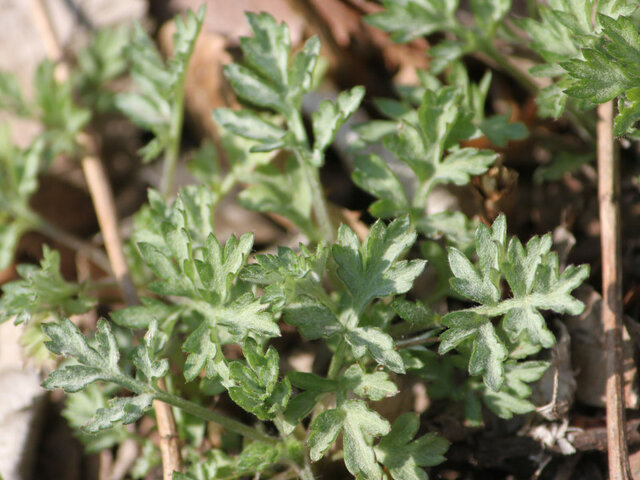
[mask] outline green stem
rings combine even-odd
[[[111,266],[106,254],[88,243],[50,223],[42,218],[34,214],[29,220],[30,225],[32,229],[69,248],[76,251],[86,253],[89,259],[106,272],[112,272]]]
[[[299,145],[306,150],[309,150],[309,143],[302,119],[300,114],[299,109],[292,108],[288,115],[286,115],[287,120],[287,124],[294,136]]]
[[[323,237],[329,243],[333,242],[335,238],[335,234],[333,226],[328,213],[327,204],[322,189],[319,177],[318,170],[313,167],[303,158],[301,164],[302,168],[311,191],[313,211]]]
[[[438,339],[436,335],[437,331],[431,330],[412,338],[400,340],[395,340],[395,345],[396,349],[400,349],[418,345],[422,345],[428,343],[435,343]]]
[[[301,469],[299,473],[302,480],[313,480],[316,478],[315,477],[312,471],[310,463],[307,457],[307,455],[305,455],[305,464],[303,469]]]
[[[153,393],[155,398],[168,404],[179,408],[190,414],[205,420],[213,422],[228,430],[239,434],[246,438],[274,445],[280,443],[280,440],[251,427],[194,403],[177,396],[168,393],[161,390],[154,389]]]
[[[283,415],[281,411],[279,411],[280,412],[277,412],[275,418],[274,416],[273,422],[281,437],[283,441],[287,438],[287,434],[285,432],[284,424],[286,422]]]
[[[293,110],[287,117],[289,128],[293,133],[300,147],[306,151],[307,155],[297,149],[295,153],[312,196],[312,208],[323,238],[328,242],[334,242],[335,234],[328,211],[326,200],[323,193],[319,177],[318,169],[313,166],[310,162],[309,144],[300,113],[296,110]]]
[[[429,195],[435,184],[434,185],[433,179],[429,179],[420,185],[417,190],[415,194],[412,203],[412,207],[419,209],[423,213],[427,206],[427,200]]]
[[[237,179],[235,174],[232,172],[228,172],[225,176],[220,186],[219,191],[219,198],[221,199],[229,193],[237,183]]]
[[[479,42],[481,51],[490,58],[506,73],[512,77],[533,94],[538,94],[539,88],[529,75],[514,66],[505,55],[500,52],[490,41],[486,40]]]
[[[337,377],[340,371],[344,358],[345,354],[346,346],[344,339],[341,339],[331,360],[327,376],[328,379],[333,380]]]
[[[280,440],[257,430],[242,423],[215,412],[204,407],[167,392],[125,375],[120,375],[110,380],[137,394],[152,394],[154,398],[168,404],[181,409],[188,413],[204,420],[213,422],[221,426],[227,430],[232,431],[250,439],[270,444],[279,444]]]
[[[506,56],[499,51],[490,41],[480,41],[480,47],[481,51],[495,62],[502,70],[524,86],[528,90],[536,96],[539,92],[538,86],[528,74],[522,71],[513,65]],[[564,110],[566,115],[569,119],[579,137],[588,144],[593,143],[593,133],[583,121],[584,113],[576,111],[569,103]]]
[[[178,162],[184,113],[184,88],[181,86],[177,89],[177,93],[170,120],[169,143],[165,151],[162,177],[161,182],[161,193],[166,200],[171,195],[173,188],[176,168]]]

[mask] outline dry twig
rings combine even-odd
[[[163,471],[163,480],[172,480],[174,471],[182,471],[182,461],[180,453],[179,439],[171,406],[154,399],[154,406],[158,430],[160,438],[160,447],[162,459]],[[159,388],[166,389],[165,380],[161,378],[157,380]]]
[[[77,140],[87,151],[81,160],[83,170],[101,229],[110,263],[125,301],[129,306],[139,303],[136,290],[132,281],[124,253],[122,240],[119,233],[118,222],[113,195],[103,164],[95,154],[95,144],[87,134],[81,134]],[[157,400],[153,401],[160,438],[164,480],[172,480],[173,472],[183,470],[175,422],[170,406]],[[62,60],[62,50],[54,30],[50,15],[43,0],[31,0],[31,10],[46,50],[48,56],[55,61]],[[60,61],[56,74],[60,81],[69,77],[68,65]],[[165,388],[161,378],[158,383],[160,388]]]
[[[87,151],[81,162],[85,178],[89,187],[90,193],[104,240],[106,250],[117,282],[127,305],[133,305],[138,303],[137,293],[129,271],[124,252],[122,240],[120,236],[114,197],[103,164],[93,151],[95,147],[91,138],[85,134],[81,134],[79,140],[85,147]]]
[[[605,338],[607,380],[606,385],[606,407],[608,446],[609,470],[611,480],[631,480],[625,429],[625,410],[623,390],[622,359],[622,301],[620,249],[619,199],[620,187],[618,160],[615,154],[613,131],[613,103],[610,101],[598,107],[597,143],[598,149],[598,187],[601,235],[602,271],[602,290],[603,296],[602,319]]]

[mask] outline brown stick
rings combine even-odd
[[[611,480],[631,480],[625,429],[625,409],[623,391],[622,358],[622,301],[619,209],[620,179],[613,134],[613,103],[610,101],[598,107],[597,143],[598,165],[598,184],[601,236],[602,266],[602,289],[603,297],[602,320],[605,337],[607,382],[606,383],[606,406],[609,470]]]
[[[51,20],[50,14],[43,0],[31,0],[30,3],[31,16],[35,23],[47,56],[52,61],[57,62],[62,60],[62,50]],[[64,67],[68,74],[67,66]]]
[[[94,142],[84,133],[76,140],[88,150],[82,159],[82,167],[104,239],[107,252],[114,274],[127,304],[132,305],[139,303],[136,290],[132,281],[124,253],[122,240],[119,233],[117,216],[113,194],[102,162],[95,154]],[[183,470],[174,417],[170,406],[157,400],[153,401],[159,434],[163,468],[163,480],[172,480],[173,472]],[[43,0],[31,0],[32,13],[48,55],[53,60],[61,60],[62,50],[54,30],[50,15]],[[59,81],[69,77],[68,65],[61,61],[57,72]],[[159,379],[158,384],[160,388],[165,389],[163,380]]]
[[[156,419],[160,440],[160,445],[163,468],[163,480],[172,480],[173,472],[180,472],[183,468],[176,425],[171,406],[154,399],[154,407],[156,415]],[[166,386],[163,378],[158,378],[158,388],[166,390]]]
[[[87,182],[102,234],[109,259],[117,282],[127,305],[134,305],[139,303],[135,286],[131,277],[124,252],[123,243],[119,233],[118,223],[114,197],[103,165],[99,158],[93,154],[93,141],[85,134],[80,134],[79,140],[88,149],[88,153],[81,160],[84,175]]]

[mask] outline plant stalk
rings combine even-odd
[[[518,68],[490,42],[484,40],[481,44],[481,52],[487,56],[504,72],[517,81],[528,90],[531,94],[536,95],[539,93],[539,87],[527,73]],[[565,109],[565,114],[570,121],[578,136],[587,144],[591,144],[592,132],[584,122],[580,113],[575,111],[569,103]]]
[[[305,455],[305,464],[303,469],[301,469],[299,473],[302,480],[313,480],[316,478],[315,477],[311,469],[310,463],[308,461]]]
[[[84,253],[92,261],[106,272],[112,272],[112,268],[106,255],[100,250],[88,243],[66,232],[42,218],[38,216],[34,216],[32,224],[32,229],[75,251]]]
[[[620,175],[613,134],[613,122],[614,112],[613,101],[598,105],[597,145],[598,159],[598,184],[602,262],[602,321],[605,338],[606,376],[606,413],[609,467],[609,479],[614,480],[631,480],[626,434],[625,409],[623,383],[622,319],[623,315],[619,201],[620,191]]]
[[[408,347],[426,344],[429,343],[435,343],[438,339],[437,332],[432,331],[428,331],[413,338],[399,340],[395,340],[395,345],[396,349],[408,348]]]
[[[239,434],[250,439],[273,445],[278,444],[280,440],[257,430],[242,423],[208,409],[197,404],[184,399],[181,397],[173,395],[159,389],[155,389],[153,393],[158,400],[181,409],[204,420],[213,422],[228,430]]]
[[[165,199],[169,198],[173,190],[176,168],[178,163],[182,129],[184,114],[184,88],[180,87],[177,91],[175,102],[172,113],[170,125],[169,137],[170,141],[169,145],[165,151],[161,184],[161,193]]]
[[[319,177],[318,170],[311,166],[306,159],[301,159],[301,166],[305,175],[306,179],[311,191],[312,199],[312,207],[321,232],[324,240],[330,243],[334,241],[335,235],[334,229],[330,219],[325,198],[322,189]]]
[[[84,174],[104,239],[110,265],[127,304],[134,305],[138,303],[137,291],[131,277],[124,253],[123,244],[119,233],[117,216],[113,194],[102,162],[95,154],[95,142],[87,135],[81,132],[76,139],[88,151],[80,158]],[[163,480],[172,480],[174,471],[181,471],[182,462],[172,413],[169,406],[154,400],[162,453]],[[31,0],[31,11],[48,55],[52,60],[57,61],[62,59],[62,48],[53,26],[53,22],[44,0]],[[70,76],[69,64],[60,60],[56,73],[58,81],[67,81]],[[181,111],[177,130],[180,134],[182,115]]]
[[[327,203],[324,195],[322,189],[317,168],[312,165],[309,160],[310,155],[306,155],[296,149],[295,154],[311,192],[312,200],[312,206],[314,214],[324,240],[330,243],[334,241],[335,237],[335,233],[333,227],[328,211]],[[309,144],[300,114],[297,110],[293,110],[288,117],[288,124],[301,148],[309,151]]]
[[[154,406],[156,417],[156,421],[160,435],[160,442],[161,456],[163,460],[163,474],[164,480],[171,480],[173,477],[173,472],[181,472],[183,468],[178,435],[174,416],[172,411],[167,404],[160,402],[156,399],[154,402]],[[161,377],[158,381],[159,388],[167,388]]]
[[[336,379],[342,365],[345,353],[346,345],[343,338],[338,345],[334,354],[331,360],[327,375],[328,379],[332,380]]]

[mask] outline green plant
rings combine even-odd
[[[503,19],[510,9],[512,2],[503,0],[487,1],[478,0],[471,2],[474,23],[470,26],[462,23],[456,16],[458,0],[442,0],[433,2],[426,0],[387,0],[382,2],[386,10],[366,17],[369,23],[391,33],[391,38],[397,42],[406,42],[415,38],[440,32],[450,33],[456,40],[444,40],[428,51],[432,58],[431,69],[436,74],[441,73],[450,62],[458,59],[465,55],[479,51],[489,56],[501,66],[507,65],[506,61],[495,45],[495,37],[510,33]]]
[[[203,5],[196,14],[189,12],[186,19],[176,18],[176,32],[173,38],[173,57],[165,63],[152,40],[140,25],[136,25],[131,43],[126,50],[132,64],[131,74],[138,88],[137,92],[119,94],[116,99],[117,106],[137,125],[152,131],[154,138],[140,151],[143,161],[151,161],[164,152],[163,179],[161,190],[165,197],[171,194],[173,181],[180,148],[184,110],[184,84],[188,66],[204,16],[205,10]]]
[[[402,100],[377,100],[376,105],[388,119],[356,127],[356,149],[379,141],[409,169],[415,188],[407,188],[381,156],[359,156],[354,163],[353,182],[376,198],[369,211],[378,219],[362,239],[347,225],[334,226],[318,175],[337,131],[359,107],[365,90],[357,86],[321,103],[311,117],[309,136],[301,112],[302,97],[311,90],[321,43],[314,36],[292,57],[288,29],[267,14],[247,14],[254,36],[241,41],[245,64],[231,64],[224,70],[235,91],[251,107],[242,110],[218,109],[213,114],[231,163],[224,175],[211,145],[204,145],[189,164],[200,184],[185,187],[172,199],[172,183],[180,146],[186,69],[204,16],[204,9],[178,22],[173,59],[165,63],[142,28],[136,27],[129,50],[137,93],[118,94],[114,102],[132,121],[155,134],[141,154],[145,161],[166,154],[161,191],[149,190],[148,203],[136,216],[133,240],[138,267],[140,304],[112,311],[92,335],[84,335],[69,317],[89,310],[95,301],[86,294],[100,285],[65,282],[59,271],[59,255],[45,248],[41,268],[19,266],[20,280],[3,285],[0,320],[41,322],[48,350],[68,358],[42,384],[48,389],[60,388],[72,394],[65,414],[92,452],[136,436],[121,428],[151,411],[153,399],[174,406],[187,467],[173,478],[188,479],[288,475],[314,479],[314,464],[342,457],[347,470],[359,479],[428,479],[425,468],[442,462],[450,442],[432,432],[423,432],[417,415],[405,411],[392,423],[378,412],[376,402],[398,394],[397,375],[412,375],[426,382],[430,396],[464,403],[464,419],[474,427],[483,423],[482,402],[501,419],[534,411],[529,384],[539,379],[549,365],[534,355],[556,343],[542,312],[576,315],[585,307],[570,294],[588,277],[588,266],[561,269],[549,235],[535,236],[526,243],[507,235],[506,217],[500,214],[490,227],[459,212],[426,213],[427,200],[437,184],[465,185],[488,170],[498,157],[496,150],[461,147],[460,143],[484,135],[497,148],[527,136],[526,128],[505,115],[484,115],[491,74],[475,85],[457,58],[476,49],[505,65],[493,42],[510,2],[472,2],[476,25],[466,30],[455,17],[456,2],[383,1],[387,10],[369,19],[404,40],[438,31],[452,31],[458,41],[440,44],[435,71],[420,74],[421,86],[400,90]],[[44,80],[41,91],[66,109],[63,146],[49,142],[60,119],[44,120],[49,135],[18,155],[4,138],[0,155],[0,208],[0,268],[10,263],[19,235],[42,224],[27,207],[46,147],[56,152],[75,148],[75,133],[89,119],[65,89],[57,96]],[[567,93],[596,102],[622,95],[617,131],[626,134],[636,118],[634,57],[640,50],[629,19],[599,16],[606,39],[594,40],[579,61],[573,43],[561,65],[575,79]],[[238,199],[245,208],[286,216],[305,236],[308,243],[252,258],[253,235],[230,236],[224,244],[216,236],[213,219],[218,202],[238,184],[245,186]],[[275,341],[285,325],[304,342],[316,342],[332,359],[313,373],[284,369]],[[90,51],[80,64],[88,74],[75,84],[89,92],[121,68],[96,69]],[[236,435],[236,443],[200,452],[208,421]],[[226,395],[252,419],[244,422],[209,408],[214,395]],[[436,292],[411,292],[415,280],[430,266],[422,256],[429,258],[441,279]],[[9,77],[2,77],[0,100],[18,112],[29,112]],[[137,476],[158,462],[153,445],[147,441]],[[532,36],[547,22],[568,18],[543,9],[542,22],[525,23]],[[608,70],[609,90],[603,94],[601,64],[614,65],[616,59],[624,64]],[[444,316],[434,312],[433,304],[448,295],[452,306]],[[96,51],[115,61],[111,43],[103,39]],[[113,98],[86,94],[83,98],[108,106]],[[447,85],[434,76],[448,66]],[[281,165],[276,164],[274,151],[285,157]],[[100,406],[92,415],[86,412],[90,404]],[[559,92],[554,104],[565,101]]]

